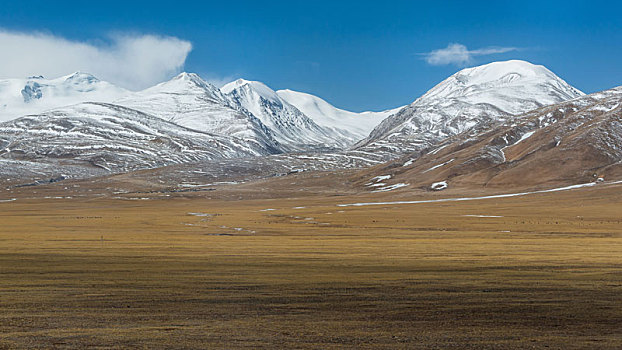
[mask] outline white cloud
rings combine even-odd
[[[233,75],[223,76],[222,77],[213,75],[207,74],[205,79],[204,80],[210,83],[219,88],[220,88],[229,83],[238,79],[239,77]]]
[[[99,78],[132,90],[143,89],[169,78],[181,70],[192,47],[190,42],[173,37],[150,35],[113,35],[103,44],[74,41],[48,34],[38,33],[23,33],[0,30],[0,47],[3,51],[0,55],[0,78],[21,78],[32,75],[43,75],[50,79],[78,71],[90,73]]]
[[[427,63],[433,65],[441,65],[454,64],[462,66],[470,63],[473,61],[473,57],[487,55],[504,53],[519,50],[515,47],[489,47],[473,50],[469,50],[465,45],[457,43],[451,43],[445,48],[434,50],[430,52],[422,54],[424,56]]]

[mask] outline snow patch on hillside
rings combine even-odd
[[[448,198],[427,200],[409,201],[378,202],[364,202],[360,203],[338,204],[337,207],[355,207],[364,206],[387,205],[419,204],[428,203],[463,201],[467,201],[491,199],[506,198],[530,195],[534,194],[556,192],[595,186],[597,183],[593,182],[589,183],[580,184],[545,190],[526,192],[514,193],[495,195],[476,197],[470,197]],[[618,181],[616,182],[611,182],[610,184],[622,183],[622,181]]]

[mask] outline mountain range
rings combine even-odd
[[[539,134],[528,120],[541,118],[546,108],[556,108],[557,120],[575,120],[567,111],[592,104],[596,111],[604,108],[600,105],[617,97],[616,90],[586,96],[546,68],[523,61],[513,60],[464,69],[444,80],[409,105],[379,112],[355,113],[339,109],[316,96],[290,90],[273,90],[261,82],[238,79],[219,89],[193,73],[182,73],[170,80],[139,92],[131,92],[102,81],[86,73],[78,73],[52,80],[36,77],[0,81],[0,118],[8,120],[0,124],[0,163],[2,176],[51,176],[59,174],[81,177],[156,168],[173,164],[209,163],[211,168],[227,166],[231,170],[231,161],[244,158],[250,170],[255,163],[266,176],[289,169],[295,171],[377,166],[363,172],[362,179],[376,170],[400,169],[399,174],[419,174],[417,179],[405,179],[402,183],[426,185],[438,171],[455,167],[440,165],[422,175],[418,172],[429,163],[459,164],[457,158],[438,159],[468,150],[473,157],[465,160],[469,165],[490,162],[500,169],[516,162],[514,151],[530,143],[522,139],[520,147],[512,145],[529,132]],[[483,137],[505,129],[504,137],[484,141]],[[609,148],[610,159],[617,159],[619,151]],[[556,131],[556,140],[565,138],[562,128]],[[478,139],[482,143],[479,149],[472,148]],[[399,162],[408,163],[408,167],[396,167]],[[492,144],[505,151],[492,151]],[[574,106],[557,107],[561,102]],[[619,132],[611,123],[611,133]],[[602,129],[591,130],[594,135]]]

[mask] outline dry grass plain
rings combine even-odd
[[[603,186],[572,191],[511,198],[459,202],[361,207],[336,207],[338,203],[368,201],[370,197],[342,196],[232,200],[206,199],[202,194],[134,201],[107,198],[23,199],[0,204],[0,348],[217,348],[222,349],[259,348],[506,349],[533,348],[566,349],[621,349],[622,341],[622,186]]]

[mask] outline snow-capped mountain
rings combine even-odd
[[[54,79],[46,79],[42,77],[31,77],[27,79],[8,79],[0,80],[0,122],[14,119],[27,114],[40,113],[49,109],[88,101],[95,102],[111,102],[127,94],[127,90],[98,79],[90,74],[78,72],[73,74]]]
[[[113,103],[135,109],[187,128],[219,135],[226,137],[233,137],[248,143],[248,147],[255,150],[256,154],[270,154],[283,152],[280,146],[273,136],[272,131],[263,124],[258,118],[228,101],[219,89],[201,79],[198,75],[190,73],[182,73],[168,81],[130,95]]]
[[[340,109],[333,106],[324,100],[316,96],[301,92],[286,89],[276,91],[277,95],[295,107],[310,118],[319,125],[351,139],[352,144],[367,137],[372,130],[383,120],[389,116],[399,111],[402,107],[379,112],[368,111],[359,113],[352,112]]]
[[[281,97],[274,91],[261,82],[239,79],[222,87],[221,91],[230,99],[231,103],[236,104],[256,117],[273,132],[275,139],[290,151],[304,151],[328,149],[340,149],[345,147],[349,144],[351,137],[346,138],[332,130],[321,126],[294,106]]]
[[[30,115],[0,124],[0,158],[19,161],[38,162],[45,164],[80,164],[115,172],[119,172],[142,169],[205,159],[236,158],[258,155],[256,150],[248,146],[248,143],[236,138],[225,137],[189,129],[139,111],[113,104],[95,103],[84,103],[56,109],[37,115]]]
[[[408,183],[410,188],[429,188],[433,183],[445,182],[449,188],[489,186],[503,188],[548,188],[601,181],[618,180],[622,177],[622,86],[612,89],[580,97],[567,101],[533,110],[479,133],[467,132],[448,139],[421,155],[409,155],[362,173],[360,183],[381,174],[390,178],[387,184]]]
[[[582,92],[571,86],[546,68],[523,61],[513,60],[502,62],[496,62],[472,68],[464,69],[444,80],[408,106],[381,122],[371,133],[367,139],[357,144],[357,148],[369,151],[386,150],[396,154],[413,152],[427,148],[446,138],[460,133],[475,127],[484,128],[491,122],[507,120],[513,116],[543,106],[582,96]]]

